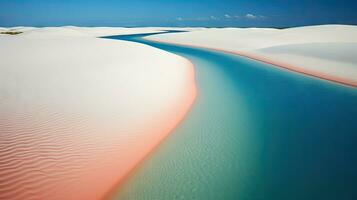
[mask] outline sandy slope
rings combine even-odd
[[[116,35],[122,35],[142,33],[151,33],[162,32],[162,28],[132,28],[110,27],[84,27],[69,26],[65,27],[47,27],[43,28],[29,27],[21,27],[3,28],[4,30],[13,31],[19,31],[25,33],[22,35],[33,34],[39,34],[42,38],[42,34],[45,34],[44,38],[45,37],[56,35],[59,36],[82,36],[86,35],[87,36],[98,37]]]
[[[195,90],[193,68],[189,62],[183,58],[145,45],[135,43],[96,38],[92,36],[111,34],[117,30],[104,31],[99,29],[86,31],[73,28],[28,28],[24,33],[16,36],[4,35],[0,36],[0,53],[2,57],[0,63],[0,199],[97,199],[102,197],[168,134],[184,116],[195,98]]]
[[[71,26],[73,27],[66,27],[66,28],[79,31],[80,32],[93,36],[98,37],[108,36],[115,35],[125,35],[132,34],[151,33],[162,32],[162,29],[160,28],[149,28],[151,27],[145,28],[131,28],[111,27],[75,27]]]
[[[200,30],[203,28],[180,28],[160,27],[155,27],[135,28],[123,28],[117,27],[119,28],[105,27],[86,28],[84,27],[67,27],[69,28],[80,31],[93,36],[99,37],[115,35],[124,35],[133,34],[152,33],[163,32],[166,30],[174,30],[189,31],[193,31]]]
[[[74,35],[81,36],[86,35],[96,37],[100,37],[116,35],[142,34],[149,33],[156,33],[163,32],[166,30],[194,31],[198,30],[202,30],[206,28],[195,28],[185,27],[181,28],[175,27],[151,27],[135,28],[113,27],[85,27],[68,26],[64,27],[47,27],[43,28],[29,27],[18,27],[4,28],[0,27],[0,31],[18,31],[26,33],[24,34],[33,33],[38,34],[45,33],[47,38],[50,35],[59,35],[63,36],[67,35],[72,36],[76,36]]]
[[[357,26],[333,25],[325,25],[323,26],[316,26],[293,28],[280,30],[278,29],[269,29],[251,28],[247,29],[235,28],[213,29],[205,29],[192,32],[169,34],[149,36],[148,39],[166,42],[197,46],[222,50],[232,52],[284,67],[296,71],[350,85],[357,86],[357,59],[350,59],[354,57],[357,47]]]

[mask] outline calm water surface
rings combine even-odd
[[[150,34],[115,36],[108,38],[126,40],[143,43],[187,58],[194,63],[199,94],[195,104],[185,120],[124,185],[118,191],[114,199],[127,200],[162,200],[181,199],[224,200],[237,199],[246,200],[267,199],[271,200],[304,199],[329,199],[348,200],[357,199],[357,89],[302,75],[242,57],[209,50],[157,43],[143,40],[142,37]]]

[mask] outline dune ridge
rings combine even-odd
[[[101,199],[107,196],[109,191],[160,143],[183,118],[196,98],[196,90],[192,63],[182,57],[144,45],[130,42],[96,38],[85,31],[73,30],[74,28],[58,27],[56,28],[29,28],[22,34],[16,36],[0,35],[0,54],[5,56],[0,63],[0,199],[69,199]]]
[[[357,87],[357,60],[354,59],[354,53],[357,49],[357,40],[355,36],[357,33],[357,26],[341,25],[322,25],[320,26],[312,26],[283,29],[261,28],[221,28],[223,29],[210,28],[199,30],[192,32],[165,34],[155,35],[146,37],[146,39],[160,42],[164,42],[223,51],[243,56],[297,72],[350,86]]]

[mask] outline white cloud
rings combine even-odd
[[[211,17],[202,17],[188,18],[178,17],[174,19],[177,21],[207,21],[211,20],[215,19],[213,20],[217,20],[219,19],[213,16]]]
[[[245,15],[245,18],[250,19],[256,19],[257,17],[257,16],[249,13]]]
[[[174,19],[177,21],[202,21],[217,20],[221,20],[225,19],[230,20],[234,20],[242,18],[241,16],[225,14],[223,17],[218,17],[213,15],[208,17],[202,17],[188,18],[178,17]]]
[[[219,18],[214,16],[210,16],[210,19],[213,20],[219,20]]]
[[[250,19],[263,19],[267,17],[260,15],[256,15],[249,13],[245,15],[245,18]]]
[[[224,17],[228,19],[232,18],[233,17],[228,14],[225,14]]]
[[[206,21],[210,19],[206,17],[205,17],[198,17],[193,20],[198,21]]]
[[[179,21],[201,21],[218,20],[239,20],[243,19],[254,20],[265,19],[266,17],[261,15],[257,15],[250,13],[249,13],[245,15],[235,15],[225,14],[221,17],[219,17],[212,15],[208,17],[201,17],[189,18],[177,17],[176,20]]]

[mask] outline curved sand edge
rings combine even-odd
[[[328,74],[325,74],[320,72],[307,69],[304,69],[304,67],[301,67],[278,61],[279,60],[273,60],[269,58],[259,55],[257,55],[253,53],[238,51],[227,50],[222,48],[215,48],[204,46],[189,44],[185,43],[181,43],[162,40],[155,38],[150,38],[146,37],[145,39],[151,41],[170,44],[180,45],[197,48],[201,48],[210,50],[219,51],[231,54],[233,54],[241,56],[258,61],[278,67],[291,71],[310,76],[337,83],[353,87],[357,87],[357,81],[352,80],[339,77]]]
[[[56,32],[43,30],[13,37],[0,37],[0,53],[5,56],[0,63],[0,160],[0,182],[4,184],[0,189],[0,199],[99,199],[108,195],[108,190],[116,186],[151,152],[165,139],[189,111],[196,97],[196,85],[192,63],[181,57],[149,46],[131,42],[79,36],[66,29],[61,36],[60,27]]]
[[[347,25],[332,25],[325,25],[309,26],[283,29],[263,28],[210,28],[189,32],[165,34],[161,34],[145,37],[157,41],[217,50],[235,54],[277,66],[288,70],[350,86],[356,87],[357,77],[357,60],[353,54],[357,49],[357,39],[355,36],[357,33],[357,26]]]
[[[101,199],[105,200],[106,199],[112,199],[120,190],[122,185],[130,178],[136,173],[145,162],[146,160],[150,158],[151,154],[155,152],[160,146],[161,143],[165,142],[165,141],[177,127],[179,127],[186,117],[190,112],[195,103],[198,93],[198,91],[196,87],[196,81],[197,83],[195,76],[194,64],[190,61],[186,59],[189,64],[187,65],[191,66],[192,72],[192,76],[194,77],[193,84],[192,88],[188,91],[192,91],[192,96],[191,94],[192,100],[188,99],[188,107],[189,107],[181,116],[181,118],[172,129],[168,131],[166,135],[165,135],[145,154],[141,160],[137,162],[135,166],[134,166],[127,172],[125,176],[121,177],[117,182]]]

